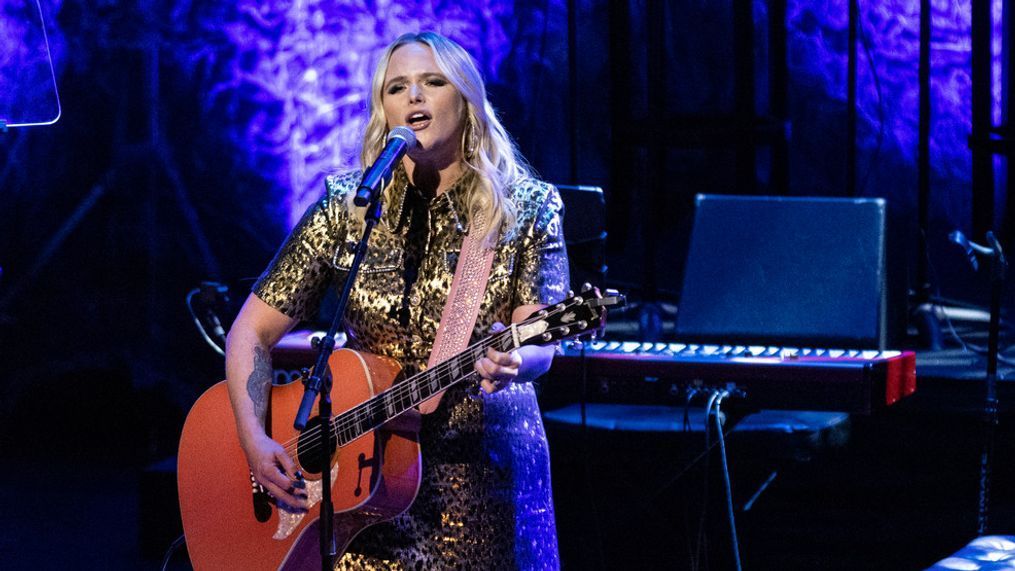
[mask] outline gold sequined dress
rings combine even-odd
[[[423,416],[421,439],[423,470],[420,493],[408,511],[392,521],[370,527],[356,538],[338,569],[559,569],[545,436],[532,384],[520,383],[492,395],[471,396],[461,384],[448,390],[436,412]],[[345,325],[350,347],[396,358],[410,375],[426,367],[468,224],[464,179],[434,199],[421,196],[398,169],[380,222],[375,228],[347,308]],[[568,288],[567,257],[561,228],[562,204],[556,188],[534,179],[524,179],[510,188],[518,217],[513,233],[499,243],[471,343],[487,335],[493,322],[509,323],[513,309],[525,304],[548,304],[563,299]],[[349,212],[346,199],[362,177],[353,172],[327,178],[327,196],[309,209],[252,290],[261,299],[292,318],[304,319],[313,315],[326,288],[341,285],[362,232],[362,222]]]

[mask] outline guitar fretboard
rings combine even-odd
[[[460,381],[476,376],[474,363],[481,358],[489,347],[493,347],[499,351],[506,352],[518,347],[514,333],[515,329],[513,325],[506,329],[490,336],[470,346],[455,356],[399,383],[332,419],[332,433],[338,444],[342,446],[371,431]]]

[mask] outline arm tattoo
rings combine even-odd
[[[247,392],[253,403],[255,414],[259,420],[264,421],[266,412],[272,371],[270,356],[266,350],[256,346],[255,351],[253,367],[247,381]]]

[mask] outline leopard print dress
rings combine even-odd
[[[447,391],[437,411],[424,417],[420,437],[423,462],[420,492],[409,510],[391,521],[368,528],[353,541],[338,569],[559,569],[546,440],[532,385],[520,383],[492,395],[473,396],[460,383]],[[370,247],[349,300],[344,326],[349,347],[396,358],[410,375],[426,367],[468,225],[465,180],[432,199],[423,196],[408,183],[404,171],[398,169],[386,196],[385,211],[370,240]],[[525,179],[510,187],[517,213],[514,229],[499,243],[471,342],[484,338],[495,322],[509,323],[513,309],[525,304],[549,304],[564,298],[568,287],[568,262],[561,228],[562,204],[556,188],[534,179]],[[312,316],[327,287],[340,286],[352,261],[355,244],[362,233],[362,222],[350,212],[347,199],[361,178],[357,171],[327,178],[327,195],[309,209],[252,290],[262,300],[291,317],[302,320]]]

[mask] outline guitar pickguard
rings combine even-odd
[[[273,538],[277,540],[285,540],[293,533],[307,514],[294,511],[288,505],[278,500],[277,504],[279,517],[278,526]],[[309,507],[312,507],[317,504],[322,500],[322,480],[307,481],[306,485]],[[331,470],[331,481],[334,482],[338,475],[339,466],[336,463]]]

